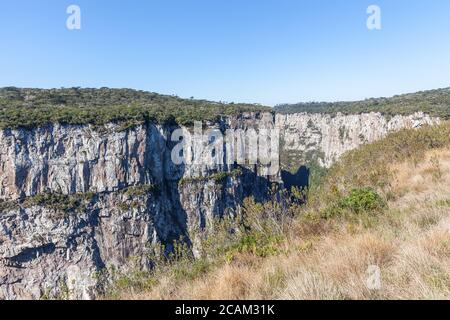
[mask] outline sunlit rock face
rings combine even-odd
[[[74,126],[55,124],[33,129],[1,130],[0,138],[0,299],[34,299],[67,295],[73,299],[93,299],[101,289],[99,277],[107,267],[127,268],[131,260],[140,264],[142,268],[151,268],[150,249],[153,245],[162,245],[167,253],[171,251],[174,241],[184,239],[196,253],[197,249],[191,234],[192,230],[204,230],[212,219],[226,215],[236,216],[245,197],[251,196],[260,201],[265,201],[273,184],[281,185],[280,172],[266,176],[261,165],[239,165],[225,161],[205,161],[212,157],[207,147],[211,142],[194,136],[192,127],[164,126],[148,123],[125,130],[115,123],[98,128],[90,125]],[[244,135],[248,130],[275,129],[275,115],[270,113],[246,113],[233,117],[225,117],[203,125],[204,130],[217,130],[223,133],[230,129],[238,129]],[[171,151],[180,141],[172,141],[172,135],[177,129],[186,132],[182,149],[186,159],[201,159],[180,164],[174,164]],[[225,144],[215,156],[225,158],[235,151]],[[42,195],[58,195],[55,199],[48,197],[42,200]],[[196,153],[199,143],[205,149]]]
[[[315,161],[319,166],[329,167],[346,152],[367,143],[371,143],[384,137],[389,133],[405,128],[418,128],[424,125],[432,125],[440,122],[439,118],[433,118],[421,112],[406,116],[399,115],[392,117],[386,117],[379,113],[371,113],[350,115],[336,114],[338,115],[303,113],[282,115],[277,113],[276,120],[276,126],[281,132],[281,146],[284,166],[300,166]]]
[[[166,253],[171,252],[174,241],[184,239],[195,255],[199,250],[195,236],[198,231],[205,232],[213,218],[240,215],[242,201],[251,195],[258,201],[267,200],[273,185],[282,186],[280,169],[267,176],[264,165],[237,164],[226,161],[230,155],[245,154],[247,150],[225,144],[212,155],[209,146],[213,143],[208,135],[199,139],[193,128],[149,123],[126,129],[117,124],[96,127],[89,125],[72,126],[55,124],[33,129],[0,130],[0,299],[36,299],[44,297],[67,297],[73,299],[94,299],[102,289],[102,274],[112,267],[126,270],[132,262],[144,269],[152,267],[151,249],[160,245],[164,247]],[[238,116],[224,117],[214,122],[203,123],[201,130],[225,132],[230,129],[237,130],[237,140],[246,141],[248,132],[277,129],[280,133],[280,157],[283,165],[293,167],[313,162],[328,168],[347,151],[382,138],[389,133],[404,128],[415,128],[428,124],[436,124],[440,120],[421,113],[388,118],[378,113],[355,115],[292,114],[275,116],[271,113],[245,113]],[[182,154],[186,161],[180,165],[173,162],[173,151],[181,142],[172,136],[181,130],[183,134]],[[223,161],[208,161],[212,158]]]

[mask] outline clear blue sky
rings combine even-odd
[[[272,105],[277,103],[319,100],[352,100],[375,96],[386,96],[420,90],[450,86],[450,0],[176,0],[133,0],[125,1],[103,0],[3,0],[0,4],[0,86],[39,87],[126,87],[188,97],[234,102],[254,102]],[[372,4],[380,5],[382,12],[382,31],[369,31],[366,27],[366,8]],[[82,30],[72,32],[66,28],[66,8],[71,4],[79,5],[82,12]]]

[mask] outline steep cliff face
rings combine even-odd
[[[270,176],[264,175],[264,166],[227,164],[226,160],[212,163],[204,159],[211,157],[209,146],[214,142],[209,137],[200,139],[192,135],[193,128],[148,123],[124,130],[117,123],[98,127],[54,124],[33,129],[1,130],[0,138],[0,299],[37,298],[60,295],[64,292],[74,299],[92,299],[101,288],[100,273],[109,267],[126,268],[130,262],[139,263],[142,268],[151,268],[152,245],[164,245],[166,253],[171,251],[173,243],[181,238],[190,244],[194,255],[197,250],[194,230],[206,230],[210,221],[216,217],[240,215],[240,205],[245,197],[252,196],[261,201],[267,198],[272,184],[282,185],[279,170]],[[224,133],[227,129],[238,129],[238,139],[245,140],[244,136],[250,129],[279,129],[282,161],[285,167],[295,168],[312,162],[328,167],[345,152],[361,145],[380,139],[392,131],[438,123],[439,119],[420,113],[389,118],[377,113],[354,115],[294,114],[274,116],[270,113],[245,113],[235,117],[225,117],[216,122],[204,124],[204,129],[214,129]],[[191,161],[183,164],[175,164],[172,158],[172,151],[181,141],[172,141],[172,134],[179,129],[184,133],[182,155]],[[226,145],[214,156],[225,159],[231,154],[242,152]],[[199,162],[192,161],[197,156],[201,157]],[[198,156],[199,144],[202,150]]]
[[[437,118],[431,117],[423,113],[419,112],[408,116],[386,117],[379,113],[371,113],[350,115],[336,114],[338,115],[308,113],[276,114],[276,125],[281,134],[282,164],[287,168],[296,169],[300,166],[314,162],[323,167],[329,167],[346,152],[366,143],[371,143],[384,137],[389,133],[405,128],[416,128],[428,124],[436,124],[441,121]]]
[[[177,165],[172,160],[172,149],[178,142],[171,142],[171,134],[178,129],[190,133],[192,128],[147,124],[124,130],[112,123],[98,129],[90,125],[72,126],[55,124],[34,129],[0,130],[0,255],[0,299],[35,298],[60,295],[63,287],[73,298],[89,299],[94,297],[99,288],[98,274],[106,267],[125,267],[132,257],[137,257],[143,268],[152,267],[149,257],[150,244],[162,244],[169,252],[174,241],[184,238],[196,251],[194,239],[190,239],[191,229],[202,230],[213,217],[239,214],[240,205],[245,197],[252,196],[263,201],[272,183],[280,183],[280,175],[263,176],[261,166],[239,166],[222,163],[189,163]],[[275,127],[274,115],[269,113],[247,113],[237,117],[226,117],[215,123],[206,124],[206,129],[216,129],[224,132],[228,129],[242,129],[242,134],[251,129],[270,129]],[[186,138],[182,152],[186,158],[193,158],[198,143],[206,148],[211,141]],[[226,157],[232,151],[225,145],[218,156]]]

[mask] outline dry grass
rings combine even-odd
[[[119,298],[124,299],[450,299],[450,149],[440,149],[427,152],[423,160],[415,164],[407,161],[393,164],[394,179],[389,191],[396,196],[388,202],[389,209],[375,216],[361,216],[354,220],[339,219],[332,221],[309,221],[302,218],[292,226],[280,254],[263,258],[248,254],[240,254],[231,262],[220,265],[193,280],[177,280],[170,276],[162,276],[151,289],[138,292],[121,292]],[[367,286],[370,275],[367,270],[371,266],[377,266],[381,272],[381,287],[371,289]],[[371,222],[367,228],[367,219]]]
[[[415,206],[419,203],[437,201],[446,196],[446,193],[450,187],[450,149],[439,149],[430,151],[426,154],[423,161],[416,165],[410,161],[406,161],[392,166],[392,168],[395,173],[395,178],[392,187],[395,194],[399,195],[399,199],[394,205],[402,207]]]

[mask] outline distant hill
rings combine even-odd
[[[440,117],[444,119],[450,119],[450,88],[447,88],[400,95],[388,98],[374,98],[361,101],[347,102],[316,102],[292,104],[283,104],[275,107],[276,113],[286,114],[307,112],[308,113],[318,113],[335,114],[339,112],[345,114],[357,114],[371,112],[379,112],[386,115],[405,115],[417,112],[422,111],[430,115]]]
[[[121,123],[126,127],[131,126],[148,121],[160,123],[176,123],[186,125],[191,124],[195,121],[208,120],[214,120],[221,115],[229,115],[247,111],[272,111],[271,108],[258,105],[248,104],[220,103],[203,100],[183,99],[175,96],[163,95],[155,93],[128,89],[116,89],[104,88],[96,89],[86,88],[40,89],[7,87],[0,89],[0,128],[34,127],[51,123],[76,124],[88,124],[102,125],[109,122]]]

